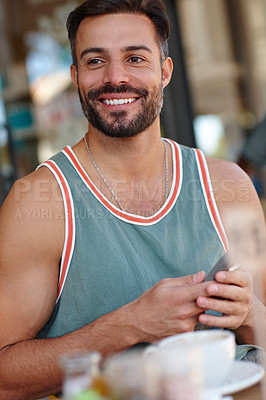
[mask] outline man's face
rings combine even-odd
[[[129,14],[111,14],[102,16],[90,17],[82,21],[78,30],[76,42],[76,50],[78,62],[78,73],[72,65],[72,78],[78,90],[83,111],[87,119],[91,122],[92,126],[107,135],[113,137],[132,137],[145,130],[153,123],[161,111],[163,95],[163,88],[168,82],[170,78],[163,76],[168,75],[162,68],[160,60],[160,50],[156,38],[155,28],[150,20],[143,15]]]

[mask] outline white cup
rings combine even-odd
[[[155,345],[148,347],[145,352],[146,356],[153,353],[159,356],[162,367],[162,374],[166,375],[175,368],[177,373],[190,369],[193,373],[195,381],[198,381],[204,389],[212,388],[221,385],[229,373],[235,357],[236,346],[235,341],[235,335],[229,331],[217,329],[211,329],[175,335],[162,340]]]

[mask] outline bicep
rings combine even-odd
[[[29,196],[17,203],[15,197],[16,186],[10,194],[0,213],[0,340],[0,349],[18,342],[35,337],[48,319],[54,306],[56,297],[58,280],[59,248],[56,241],[52,242],[50,232],[53,221],[31,218],[28,210],[37,210],[40,206]]]
[[[51,282],[50,277],[42,271],[38,271],[35,265],[28,264],[23,273],[13,276],[12,272],[7,275],[1,271],[0,276],[1,281],[0,286],[0,317],[1,321],[0,334],[0,347],[2,348],[20,341],[34,338],[48,319],[52,311],[55,302],[56,288]],[[20,267],[23,269],[25,265],[19,262]],[[13,267],[7,264],[6,267]]]

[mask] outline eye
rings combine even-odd
[[[87,64],[90,65],[98,65],[102,63],[102,60],[95,58],[93,59],[88,60]]]
[[[129,63],[133,63],[137,64],[142,62],[144,61],[142,57],[137,56],[133,56],[129,58],[128,61]]]

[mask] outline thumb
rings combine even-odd
[[[195,285],[195,284],[203,282],[206,276],[206,273],[204,271],[200,271],[194,274],[190,275],[189,275],[182,277],[183,281],[183,284],[186,286]]]

